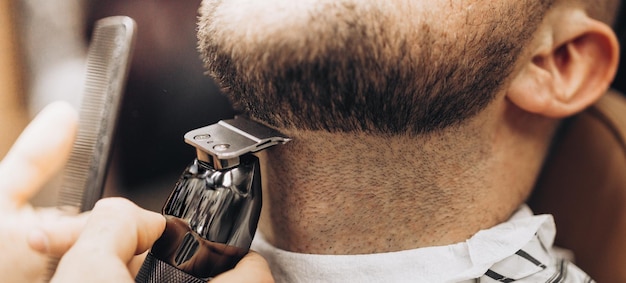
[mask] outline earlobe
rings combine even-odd
[[[559,16],[552,23],[549,17],[537,34],[544,37],[534,48],[535,52],[513,79],[506,96],[520,108],[529,112],[549,117],[558,118],[569,116],[581,111],[596,101],[607,90],[615,75],[619,58],[619,48],[616,37],[613,31],[608,25],[590,18],[586,14],[569,11],[560,11]]]

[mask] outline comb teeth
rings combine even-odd
[[[95,27],[87,57],[85,86],[80,109],[77,136],[61,179],[62,183],[58,193],[57,205],[74,207],[83,211],[90,210],[102,194],[109,158],[114,129],[116,123],[126,78],[128,71],[135,32],[135,23],[130,17],[116,16],[107,18],[97,21]],[[55,272],[59,259],[49,255],[47,269],[44,275],[44,282],[49,282]]]
[[[117,16],[99,20],[96,24],[87,56],[87,65],[85,85],[79,116],[78,132],[69,159],[62,177],[62,185],[59,192],[58,205],[76,207],[83,211],[90,210],[102,194],[114,130],[119,110],[119,106],[128,69],[135,29],[134,21],[127,17]]]

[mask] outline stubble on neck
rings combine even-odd
[[[492,226],[506,219],[522,200],[499,202],[490,182],[489,172],[495,169],[497,158],[493,155],[489,133],[480,130],[448,132],[432,135],[428,138],[396,135],[377,135],[361,133],[333,133],[322,131],[287,131],[295,139],[287,145],[269,150],[262,157],[264,171],[265,204],[260,227],[261,231],[270,242],[279,248],[295,252],[329,254],[357,254],[385,252],[453,243],[465,240],[478,231]]]

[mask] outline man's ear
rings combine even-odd
[[[507,97],[520,108],[529,112],[549,117],[558,118],[569,116],[581,111],[593,103],[603,95],[614,78],[617,69],[619,58],[619,46],[616,36],[611,28],[606,24],[591,18],[581,8],[555,7],[548,14],[536,33],[537,37],[532,41],[529,59],[521,65],[521,70],[517,73],[507,91]]]

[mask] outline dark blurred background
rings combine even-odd
[[[613,87],[623,93],[626,93],[626,1],[622,0],[620,9],[616,24],[616,32],[618,35],[621,46],[621,57],[620,66],[616,78],[613,83]]]
[[[195,158],[195,149],[184,142],[183,136],[187,131],[214,123],[218,120],[234,116],[233,112],[227,100],[222,96],[214,83],[206,76],[196,48],[196,29],[197,9],[201,0],[170,1],[162,0],[107,0],[105,1],[88,1],[86,35],[88,39],[95,20],[114,15],[124,15],[132,17],[137,23],[138,31],[135,49],[119,121],[111,172],[112,179],[107,194],[127,196],[145,207],[159,210],[182,171]]]

